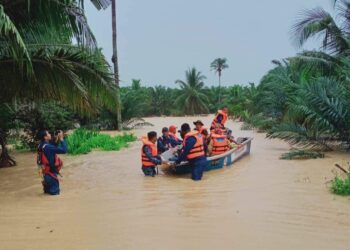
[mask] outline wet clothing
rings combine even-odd
[[[155,167],[143,167],[142,170],[145,176],[148,176],[155,177],[156,173]]]
[[[155,169],[156,165],[160,165],[162,162],[160,157],[158,156],[157,151],[156,149],[152,149],[153,146],[149,144],[150,142],[145,143],[144,141],[144,144],[142,148],[142,170],[145,176],[150,176],[154,177],[156,175],[156,171]]]
[[[43,174],[43,178],[44,178],[43,182],[44,192],[48,194],[54,195],[58,195],[60,192],[59,182],[58,177],[59,171],[55,164],[57,158],[57,154],[65,154],[67,151],[67,145],[65,141],[63,141],[65,140],[61,141],[59,145],[50,144],[46,142],[41,142],[39,146],[39,150],[42,150],[43,154],[44,154],[48,161],[49,167],[49,172]]]
[[[188,160],[187,156],[188,156],[193,148],[196,144],[197,140],[195,136],[190,136],[184,139],[184,147],[176,162],[178,164],[183,161],[189,160],[188,161],[192,169],[192,180],[196,181],[201,180],[203,173],[205,167],[207,163],[206,157],[205,155],[201,156],[191,159]],[[203,144],[204,150],[205,151],[207,151],[207,147],[205,143]]]
[[[168,135],[170,136],[167,137],[163,135],[164,136],[159,137],[157,141],[157,145],[158,153],[161,154],[173,147],[177,147],[176,146],[181,144],[180,142],[176,141],[176,139],[172,136]]]
[[[181,145],[183,141],[180,139],[179,138],[176,134],[169,133],[169,135],[172,139],[176,141],[177,145]]]
[[[145,145],[143,147],[143,152],[145,156],[146,154],[146,158],[147,157],[149,161],[153,163],[153,166],[159,165],[161,164],[161,160],[159,156],[158,155],[156,156],[152,155],[152,151],[150,147],[151,146]],[[146,166],[142,165],[144,166],[142,167],[148,167]]]

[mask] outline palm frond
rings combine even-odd
[[[0,45],[1,47],[5,46],[10,47],[9,52],[13,58],[17,61],[20,67],[22,67],[23,66],[22,61],[23,57],[27,59],[28,60],[29,59],[29,55],[25,44],[21,35],[16,26],[10,18],[5,12],[4,8],[2,4],[0,4]],[[28,64],[29,68],[26,70],[30,71],[30,63]]]
[[[28,78],[26,74],[20,74],[14,60],[10,57],[4,56],[0,57],[0,83],[2,91],[0,95],[3,101],[11,101],[14,96],[23,100],[29,99],[42,100],[50,100],[55,99],[62,102],[70,104],[76,110],[87,110],[102,104],[115,107],[115,94],[112,75],[110,74],[109,67],[101,53],[99,52],[92,53],[80,48],[77,47],[73,48],[48,48],[34,49],[29,51],[34,73],[33,77]]]
[[[323,43],[322,48],[328,50],[332,53],[340,53],[347,50],[350,48],[348,40],[342,31],[342,30],[336,23],[332,16],[322,8],[316,8],[309,10],[305,11],[299,21],[293,26],[292,31],[294,40],[298,46],[302,46],[308,39],[317,35],[323,36]]]

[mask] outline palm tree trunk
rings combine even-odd
[[[6,145],[6,133],[2,130],[0,128],[0,144],[1,148],[0,161],[0,168],[3,167],[11,167],[16,165],[16,163],[14,159],[8,154],[8,151]]]
[[[114,74],[116,87],[117,91],[116,95],[117,101],[117,129],[120,130],[122,129],[121,105],[120,96],[119,75],[118,59],[117,50],[117,30],[116,9],[116,0],[112,0],[112,28],[113,48],[113,52],[112,61],[114,65]]]
[[[219,95],[218,100],[220,106],[221,104],[221,72],[219,72]]]

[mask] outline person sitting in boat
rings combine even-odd
[[[169,135],[179,144],[177,145],[181,145],[182,144],[182,140],[176,135],[177,131],[177,127],[175,125],[171,125],[169,128]]]
[[[219,155],[224,153],[230,149],[230,142],[227,136],[224,131],[218,128],[214,130],[212,130],[209,141],[208,147],[208,151],[210,156]]]
[[[142,170],[145,176],[150,176],[154,177],[156,174],[156,166],[161,164],[163,163],[159,155],[158,154],[157,146],[156,145],[157,137],[157,133],[153,131],[152,131],[147,134],[147,137],[143,137],[142,139],[143,145],[141,152],[142,168]]]
[[[200,134],[202,134],[204,141],[205,142],[207,142],[207,140],[209,136],[208,130],[204,127],[204,125],[201,120],[196,120],[198,121],[194,121],[193,124],[195,125],[195,129],[193,130],[199,131]]]
[[[218,112],[215,116],[215,117],[212,122],[210,130],[214,129],[218,127],[223,129],[224,127],[225,129],[225,124],[228,119],[228,109],[225,105],[221,110],[218,110]]]
[[[176,145],[181,145],[181,142],[177,142],[174,137],[170,136],[169,131],[170,130],[166,127],[165,126],[162,130],[162,136],[158,138],[157,143],[157,145],[158,153],[161,154],[163,153],[171,148],[178,146]]]
[[[58,141],[56,145],[49,143],[51,139],[51,135],[48,131],[44,130],[38,133],[38,137],[41,141],[38,147],[37,163],[41,170],[43,177],[42,185],[43,184],[44,193],[52,195],[60,195],[60,188],[58,176],[60,175],[59,172],[63,165],[63,163],[57,154],[65,154],[67,151],[67,145],[64,139],[64,135],[62,131],[58,131],[57,134]]]
[[[206,149],[206,145],[204,142],[203,137],[197,130],[191,131],[190,124],[184,123],[181,127],[181,136],[183,139],[183,148],[181,152],[176,161],[176,165],[184,161],[188,161],[191,167],[192,173],[192,180],[197,181],[202,179],[204,169],[207,163],[206,154],[205,156]]]

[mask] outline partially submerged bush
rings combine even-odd
[[[267,116],[262,113],[261,113],[254,115],[251,116],[251,115],[245,112],[243,112],[242,118],[244,122],[241,129],[243,130],[247,130],[254,129],[254,128],[258,129],[258,132],[265,132],[269,130],[276,124],[276,120],[274,118],[270,117]]]
[[[22,105],[18,108],[16,116],[19,123],[19,127],[25,131],[20,135],[21,143],[21,147],[28,148],[35,151],[38,143],[35,137],[38,131],[42,129],[46,129],[50,132],[60,129],[65,131],[74,127],[74,121],[75,123],[74,114],[67,107],[62,105],[58,103],[51,102],[49,103],[41,103],[37,104],[33,103],[24,105]]]
[[[337,176],[335,178],[332,182],[331,189],[332,192],[339,195],[350,195],[350,174],[348,174],[346,178],[342,178]]]
[[[280,158],[281,159],[287,160],[304,159],[309,159],[324,158],[324,154],[320,152],[307,150],[293,149],[291,151],[283,154],[282,155]]]
[[[67,140],[69,153],[73,155],[86,154],[90,152],[94,149],[98,149],[106,151],[117,151],[123,148],[128,146],[128,143],[136,140],[136,137],[132,134],[128,134],[124,133],[123,135],[113,136],[102,134],[98,132],[84,129],[76,129],[72,134],[68,136]]]

